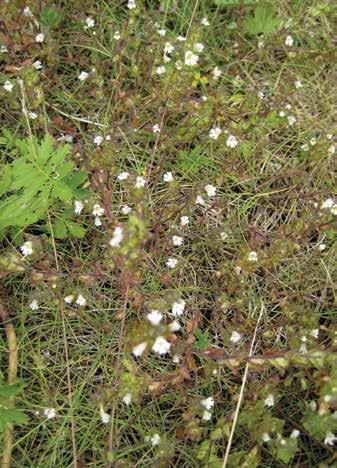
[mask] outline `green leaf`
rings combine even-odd
[[[73,197],[73,193],[71,188],[65,183],[63,181],[60,181],[56,182],[53,190],[52,195],[54,198],[58,198],[62,201],[66,202],[71,201]]]
[[[67,222],[67,228],[72,235],[76,237],[80,238],[84,237],[85,233],[85,230],[83,226],[77,223],[73,222]]]
[[[243,32],[253,35],[262,34],[266,35],[275,33],[281,23],[281,19],[274,17],[274,8],[272,4],[266,3],[267,4],[257,6],[254,11],[254,16],[249,16],[244,19],[243,24]]]
[[[207,330],[204,332],[203,332],[198,328],[197,328],[194,333],[196,338],[196,343],[195,341],[194,347],[197,349],[205,349],[209,347],[212,343],[211,339],[210,338],[209,333]]]

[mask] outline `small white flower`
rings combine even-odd
[[[316,411],[317,407],[317,403],[313,400],[309,403],[309,407],[313,412]]]
[[[48,419],[52,419],[56,417],[56,410],[53,408],[45,408],[43,411],[43,415],[47,417]]]
[[[157,326],[159,325],[163,317],[161,313],[157,310],[152,310],[151,312],[147,314],[147,318],[150,322],[152,325]]]
[[[180,222],[181,226],[185,226],[189,224],[189,217],[187,216],[183,216],[180,218]]]
[[[174,180],[172,172],[168,171],[170,172],[166,172],[163,176],[163,180],[168,183],[173,181]]]
[[[263,442],[269,442],[271,439],[270,435],[268,433],[264,432],[262,435],[262,438]]]
[[[33,120],[36,120],[38,118],[38,114],[36,112],[30,111],[32,112],[28,112],[28,117]]]
[[[238,144],[238,141],[235,136],[231,135],[229,135],[229,137],[227,139],[226,143],[227,147],[231,148],[235,148]]]
[[[76,300],[76,304],[83,307],[86,305],[87,301],[83,295],[81,294],[79,294]]]
[[[208,100],[207,96],[203,95],[201,99],[202,99],[203,102],[206,102]]]
[[[216,66],[212,71],[212,75],[215,80],[218,80],[220,77],[222,73],[222,71]]]
[[[182,299],[180,299],[180,300],[173,303],[172,306],[172,315],[176,317],[179,316],[180,316],[184,313],[186,302]]]
[[[312,330],[311,330],[310,334],[313,338],[318,339],[319,333],[319,329],[314,329]]]
[[[308,144],[304,143],[305,144],[301,145],[301,149],[304,151],[308,151],[309,149],[309,148]]]
[[[334,445],[334,442],[337,441],[337,437],[331,432],[330,431],[326,433],[326,438],[325,436],[324,444],[329,445]]]
[[[336,150],[336,146],[335,145],[331,145],[328,149],[328,152],[331,156],[332,155],[334,154]]]
[[[279,116],[283,118],[284,116],[285,118],[285,112],[284,111],[280,111],[279,114]]]
[[[275,402],[273,394],[270,393],[264,401],[264,405],[268,407],[270,407],[274,406]]]
[[[109,135],[106,135],[105,140],[107,141],[111,141],[111,135],[107,134]]]
[[[326,248],[326,244],[324,243],[320,243],[318,247],[319,251],[321,251],[321,252],[325,250]]]
[[[172,359],[172,362],[176,364],[179,364],[180,360],[180,356],[177,354],[175,354]]]
[[[26,257],[32,254],[33,252],[33,245],[32,241],[26,241],[20,248],[21,251],[23,256]]]
[[[306,343],[302,343],[299,349],[299,352],[303,354],[306,354],[308,351]]]
[[[94,141],[94,145],[95,144],[98,146],[103,142],[104,138],[102,136],[99,135],[95,136],[95,137],[93,141]]]
[[[152,128],[154,134],[155,133],[159,133],[160,131],[160,125],[158,124],[154,124]]]
[[[33,15],[31,11],[29,6],[26,6],[23,11],[24,15],[30,17],[34,16]]]
[[[113,237],[111,238],[109,242],[110,246],[114,248],[119,247],[121,242],[122,242],[124,236],[123,235],[123,230],[122,228],[117,226],[114,231],[113,233]]]
[[[220,236],[223,241],[224,241],[228,238],[228,234],[227,233],[223,231],[223,232],[220,233]]]
[[[138,188],[143,188],[146,184],[146,180],[145,178],[141,176],[137,176],[136,181],[135,187]]]
[[[91,17],[87,17],[85,21],[87,28],[93,28],[95,25],[95,20]]]
[[[249,251],[248,257],[248,261],[251,262],[256,262],[258,261],[258,257],[257,252],[253,251],[251,251],[250,253]]]
[[[164,63],[167,63],[171,61],[172,60],[170,56],[165,54],[164,55],[163,57]]]
[[[98,204],[94,204],[93,208],[92,213],[94,216],[100,216],[104,215],[104,208],[103,208]]]
[[[242,336],[239,332],[235,331],[233,331],[231,335],[230,341],[234,344],[238,343],[242,338]]]
[[[197,53],[201,53],[204,49],[204,45],[201,43],[195,43],[193,46],[194,51],[199,52]]]
[[[89,76],[89,73],[84,71],[81,71],[78,77],[79,80],[82,81],[86,80]]]
[[[160,336],[158,337],[157,337],[152,347],[152,350],[156,353],[160,355],[162,355],[168,353],[170,349],[171,345],[164,337]]]
[[[170,257],[167,261],[166,264],[169,268],[173,269],[177,266],[178,262],[178,260],[174,258]]]
[[[176,332],[180,330],[181,328],[180,324],[177,321],[173,321],[173,322],[169,324],[169,330],[172,332]]]
[[[14,85],[8,80],[4,82],[3,88],[8,92],[12,92],[12,91],[14,87]]]
[[[289,117],[288,115],[288,124],[289,126],[293,126],[296,122],[297,120],[295,116],[290,115]]]
[[[37,300],[35,299],[30,303],[29,308],[32,310],[38,310],[39,306]]]
[[[213,408],[214,404],[214,399],[213,397],[209,397],[200,401],[201,405],[207,410],[209,410]]]
[[[195,202],[197,205],[201,205],[203,206],[205,205],[205,201],[203,197],[201,195],[197,195]]]
[[[100,227],[102,224],[102,222],[99,216],[96,216],[94,219],[94,224],[96,227]]]
[[[299,89],[303,87],[302,82],[300,80],[296,80],[294,84],[296,89]]]
[[[161,29],[157,30],[157,32],[160,36],[165,37],[166,35],[166,30],[164,29]]]
[[[311,141],[309,141],[312,146],[316,145],[317,141],[318,140],[314,137],[313,137],[309,140]]]
[[[128,407],[131,403],[132,399],[132,394],[130,393],[126,393],[124,397],[122,399],[123,403],[127,405]]]
[[[205,186],[205,190],[208,196],[210,197],[214,197],[216,194],[216,189],[217,191],[216,187],[210,184],[209,184]]]
[[[208,26],[210,25],[209,21],[207,17],[203,17],[205,18],[202,18],[201,23],[203,26]]]
[[[132,209],[128,204],[127,206],[126,204],[122,206],[121,211],[124,215],[125,215],[129,214],[132,210]]]
[[[117,30],[114,34],[113,38],[116,40],[119,40],[121,37],[119,30],[118,32]]]
[[[192,66],[193,66],[197,65],[199,58],[198,56],[191,51],[186,51],[185,53],[185,57],[184,62],[185,60],[185,65]]]
[[[287,35],[286,39],[285,40],[285,45],[291,47],[293,46],[294,42],[293,37],[291,35]]]
[[[336,216],[337,214],[337,204],[334,204],[331,208],[331,209],[330,211],[332,215]]]
[[[43,42],[45,37],[43,33],[38,33],[40,34],[37,34],[35,38],[36,42],[41,43]]]
[[[131,10],[131,9],[135,9],[136,8],[136,4],[135,0],[128,0],[127,8]]]
[[[177,35],[177,40],[180,42],[185,42],[186,41],[186,37],[179,35],[178,37]]]
[[[299,437],[300,433],[300,431],[296,429],[295,429],[291,432],[290,437],[291,438],[295,439]]]
[[[71,304],[72,303],[74,299],[74,295],[69,295],[64,297],[64,301],[68,304]]]
[[[260,99],[263,100],[265,97],[265,93],[263,91],[259,91],[257,94]]]
[[[127,172],[123,172],[119,174],[118,173],[117,179],[121,181],[128,179],[128,178],[130,174]]]
[[[37,70],[43,69],[42,68],[42,64],[40,60],[36,60],[38,61],[33,62],[32,66]]]
[[[147,342],[143,342],[137,345],[133,348],[132,353],[135,355],[133,356],[140,357],[142,355],[145,350],[147,346]]]
[[[8,51],[7,47],[5,45],[1,45],[0,48],[0,53],[7,53]]]
[[[166,42],[164,46],[164,53],[166,54],[170,54],[174,51],[174,47],[171,43],[167,42]]]
[[[222,130],[218,127],[213,127],[209,132],[209,136],[211,139],[216,140],[218,139],[222,132]]]
[[[102,405],[100,405],[100,414],[102,423],[105,424],[109,423],[110,419],[110,415],[104,411],[104,409]]]
[[[164,65],[160,65],[162,66],[158,66],[156,69],[156,73],[159,75],[164,74],[166,71],[166,69]]]
[[[331,134],[327,134],[326,136],[328,140],[331,140],[333,137],[333,135]]]
[[[202,419],[206,421],[211,420],[212,417],[212,413],[206,410],[203,413]]]
[[[172,236],[172,241],[174,246],[181,246],[183,243],[183,239],[184,241],[183,237],[175,235]]]
[[[331,209],[333,207],[334,203],[333,199],[331,198],[329,198],[324,201],[323,201],[321,205],[321,209]]]
[[[177,60],[175,63],[175,66],[177,70],[181,70],[183,65],[182,61],[181,60]]]
[[[151,443],[153,447],[159,445],[161,441],[161,438],[158,433],[154,434],[150,439]]]
[[[258,49],[263,49],[265,45],[265,42],[263,40],[259,40],[261,41],[258,41]]]
[[[84,207],[84,204],[80,201],[75,200],[74,203],[74,213],[79,216],[82,211]]]
[[[291,104],[286,104],[286,106],[285,106],[287,110],[290,110],[292,108]]]

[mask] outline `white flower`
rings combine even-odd
[[[306,144],[301,145],[301,149],[304,151],[308,151],[309,149],[309,148],[308,144],[304,143]]]
[[[294,84],[296,89],[299,89],[303,87],[302,82],[300,80],[296,80]]]
[[[113,233],[113,237],[111,238],[109,242],[110,246],[114,248],[119,247],[121,242],[122,242],[124,236],[123,235],[123,228],[117,226],[114,231]]]
[[[317,139],[314,137],[312,137],[309,142],[311,142],[309,143],[313,146],[316,145]]]
[[[181,60],[177,60],[175,63],[175,66],[177,70],[181,70],[183,65],[182,61]]]
[[[33,252],[33,245],[32,241],[26,241],[20,248],[21,251],[23,256],[26,257],[32,254]]]
[[[105,424],[109,423],[110,419],[110,415],[104,411],[104,409],[102,405],[100,405],[100,414],[102,423]]]
[[[114,34],[113,38],[116,40],[119,40],[121,37],[119,30],[118,32],[117,30]]]
[[[150,322],[152,325],[157,326],[159,325],[163,317],[161,313],[157,310],[152,310],[151,312],[147,314],[147,318]]]
[[[172,236],[172,241],[174,246],[181,246],[183,243],[183,237],[175,235]]]
[[[96,136],[95,136],[94,140],[93,140],[96,145],[98,146],[103,142],[104,138],[102,136],[98,135]]]
[[[161,437],[157,433],[153,435],[150,440],[153,447],[159,445],[161,441]]]
[[[183,299],[180,299],[180,300],[173,303],[172,306],[172,315],[176,317],[179,316],[181,316],[184,312],[185,307],[186,303]]]
[[[157,32],[160,36],[164,37],[166,34],[166,30],[164,29],[161,29],[157,30]]]
[[[102,224],[102,222],[99,216],[96,216],[94,219],[94,224],[96,227],[100,227]]]
[[[181,328],[180,324],[177,321],[173,321],[173,322],[169,324],[169,330],[172,332],[176,332],[180,330]]]
[[[126,393],[124,397],[122,398],[123,404],[124,402],[127,406],[130,405],[130,404],[132,400],[132,394],[130,393]]]
[[[270,393],[264,401],[264,405],[268,407],[270,407],[274,406],[275,402],[273,394]]]
[[[203,19],[202,17],[201,24],[204,26],[209,26],[210,24],[208,19],[206,18],[208,17],[204,17]]]
[[[228,238],[228,234],[227,233],[223,231],[223,232],[220,233],[220,236],[223,241],[224,241]]]
[[[84,204],[80,201],[75,200],[74,203],[74,213],[79,216],[82,211],[84,207]]]
[[[203,102],[206,102],[208,100],[207,96],[203,95],[201,99],[202,99]]]
[[[167,266],[172,269],[176,267],[178,263],[178,260],[174,258],[170,257],[170,259],[169,257],[166,263]]]
[[[314,329],[312,330],[311,330],[310,334],[313,338],[318,339],[319,333],[319,329]]]
[[[158,337],[157,337],[152,347],[152,350],[160,355],[162,355],[168,353],[170,349],[171,345],[164,337],[160,336]]]
[[[262,438],[263,442],[269,442],[271,439],[270,435],[268,433],[264,432],[262,435]]]
[[[337,437],[331,432],[330,431],[326,433],[326,438],[325,436],[324,444],[329,445],[334,445],[334,442],[337,441]]]
[[[217,140],[220,135],[221,135],[222,131],[219,127],[213,127],[209,132],[209,137],[214,140]]]
[[[216,194],[216,189],[217,191],[216,187],[210,184],[209,184],[205,186],[205,190],[208,196],[211,197],[215,196]]]
[[[195,202],[196,204],[201,205],[205,205],[205,201],[203,197],[201,195],[197,195]]]
[[[209,397],[200,401],[201,405],[207,410],[209,410],[213,408],[214,404],[214,399],[213,397]]]
[[[40,34],[37,34],[35,38],[36,42],[41,43],[43,42],[45,37],[43,33],[38,33]]]
[[[136,8],[136,4],[135,0],[128,0],[127,8],[131,10],[131,9],[135,9]]]
[[[328,149],[328,152],[331,156],[332,155],[334,154],[336,150],[336,146],[335,145],[331,145]]]
[[[322,243],[321,244],[320,243],[318,247],[319,251],[323,252],[321,251],[324,251],[326,248],[326,244]]]
[[[166,69],[164,65],[160,65],[162,66],[158,66],[156,69],[156,73],[159,75],[164,74],[166,71]]]
[[[300,435],[300,431],[296,429],[295,429],[291,432],[290,437],[291,438],[295,438],[295,439]]]
[[[285,104],[287,105],[285,106],[287,110],[289,110],[293,107],[289,104]]]
[[[166,54],[170,54],[174,51],[174,47],[171,43],[167,42],[166,42],[164,46],[164,53]]]
[[[331,208],[330,212],[335,216],[337,215],[337,204],[334,204]]]
[[[293,37],[291,35],[287,35],[286,39],[285,40],[285,45],[291,47],[293,46],[294,42]]]
[[[331,140],[333,137],[333,135],[331,134],[327,134],[326,136],[328,140]]]
[[[167,63],[171,61],[172,60],[171,57],[165,54],[164,55],[163,57],[164,63]]]
[[[160,131],[160,125],[158,124],[154,124],[152,128],[154,134],[155,133],[159,133]]]
[[[175,354],[172,359],[172,361],[173,363],[178,364],[180,361],[180,356],[177,354]]]
[[[145,178],[141,176],[137,176],[136,181],[135,187],[137,188],[141,188],[145,186],[146,184],[146,180]]]
[[[109,135],[106,135],[105,140],[107,141],[111,141],[111,135],[107,134]]]
[[[52,419],[56,417],[56,410],[53,408],[45,408],[43,411],[43,415],[47,417],[48,419]]]
[[[93,28],[95,25],[95,20],[91,17],[87,17],[85,21],[87,28]]]
[[[122,213],[126,215],[130,213],[132,210],[132,208],[131,207],[127,205],[123,205],[121,209]]]
[[[285,112],[284,111],[280,111],[279,114],[279,116],[283,118],[284,116],[285,118]]]
[[[212,417],[212,413],[206,410],[203,413],[202,419],[208,421],[209,419],[210,421]]]
[[[120,172],[122,173],[118,174],[117,179],[121,181],[128,179],[128,178],[130,174],[127,172]]]
[[[38,310],[39,306],[38,307],[38,303],[36,299],[35,299],[30,303],[29,308],[32,310]]]
[[[334,203],[333,199],[331,198],[329,198],[324,201],[323,201],[321,205],[321,209],[331,209],[333,207]]]
[[[1,45],[0,48],[0,53],[7,53],[8,51],[7,47],[5,45]]]
[[[170,172],[166,172],[163,176],[164,183],[165,182],[172,182],[174,180],[172,172],[168,171]]]
[[[81,294],[79,294],[76,300],[76,304],[83,307],[86,305],[87,301],[83,295]]]
[[[93,208],[92,213],[94,216],[100,216],[104,215],[104,208],[103,208],[98,204],[94,204]]]
[[[78,77],[79,80],[82,81],[86,80],[89,76],[89,73],[84,71],[81,71]]]
[[[249,251],[248,257],[248,261],[251,262],[256,262],[258,261],[258,257],[257,252],[253,251],[251,251],[250,253]]]
[[[193,66],[197,65],[199,58],[198,56],[191,51],[186,51],[185,54],[185,65],[192,66]]]
[[[29,6],[26,6],[23,11],[24,15],[30,17],[32,17],[33,16]]]
[[[180,220],[180,222],[181,226],[185,226],[189,224],[189,217],[187,216],[182,216]]]
[[[220,77],[222,73],[222,71],[216,66],[212,71],[213,78],[216,80],[218,80]]]
[[[229,137],[227,139],[226,143],[227,147],[231,148],[235,148],[238,144],[238,141],[235,136],[231,135],[229,135]]]
[[[201,43],[195,43],[193,46],[194,51],[199,52],[197,53],[201,53],[204,49],[204,45]]]
[[[231,335],[230,341],[235,344],[239,342],[241,340],[242,336],[241,334],[236,331],[233,331]]]
[[[261,41],[258,41],[258,48],[260,49],[264,48],[265,44],[263,40],[259,40]]]
[[[71,304],[72,303],[74,299],[74,295],[69,295],[64,297],[64,301],[68,304]]]
[[[135,355],[133,356],[140,357],[142,355],[145,350],[147,346],[147,342],[143,342],[137,345],[133,348],[132,353]]]
[[[303,354],[306,354],[308,352],[306,343],[302,343],[299,349],[299,352]]]
[[[257,94],[260,99],[262,100],[266,97],[265,96],[264,92],[260,91],[257,93]]]
[[[186,41],[186,37],[179,35],[178,37],[177,35],[177,40],[181,42],[185,42]]]
[[[32,112],[28,112],[28,117],[33,120],[36,120],[38,118],[38,114],[36,112],[30,111]]]
[[[12,92],[12,91],[14,87],[14,85],[8,80],[4,82],[3,88],[8,92]]]
[[[38,61],[33,62],[32,66],[37,70],[43,69],[42,68],[42,64],[40,60],[36,60]]]

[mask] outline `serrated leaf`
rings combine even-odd
[[[58,181],[57,183],[56,181],[52,194],[52,196],[58,198],[62,201],[67,202],[71,200],[73,196],[73,194],[72,190],[66,183],[62,181]]]
[[[275,33],[281,23],[280,19],[274,16],[274,8],[272,4],[266,3],[268,4],[257,6],[254,11],[254,16],[249,16],[244,19],[243,24],[243,32],[253,35],[262,34],[266,35]]]
[[[70,234],[76,237],[80,238],[84,237],[85,233],[85,230],[83,226],[77,223],[68,221],[70,222],[67,222],[67,229],[69,230]]]

